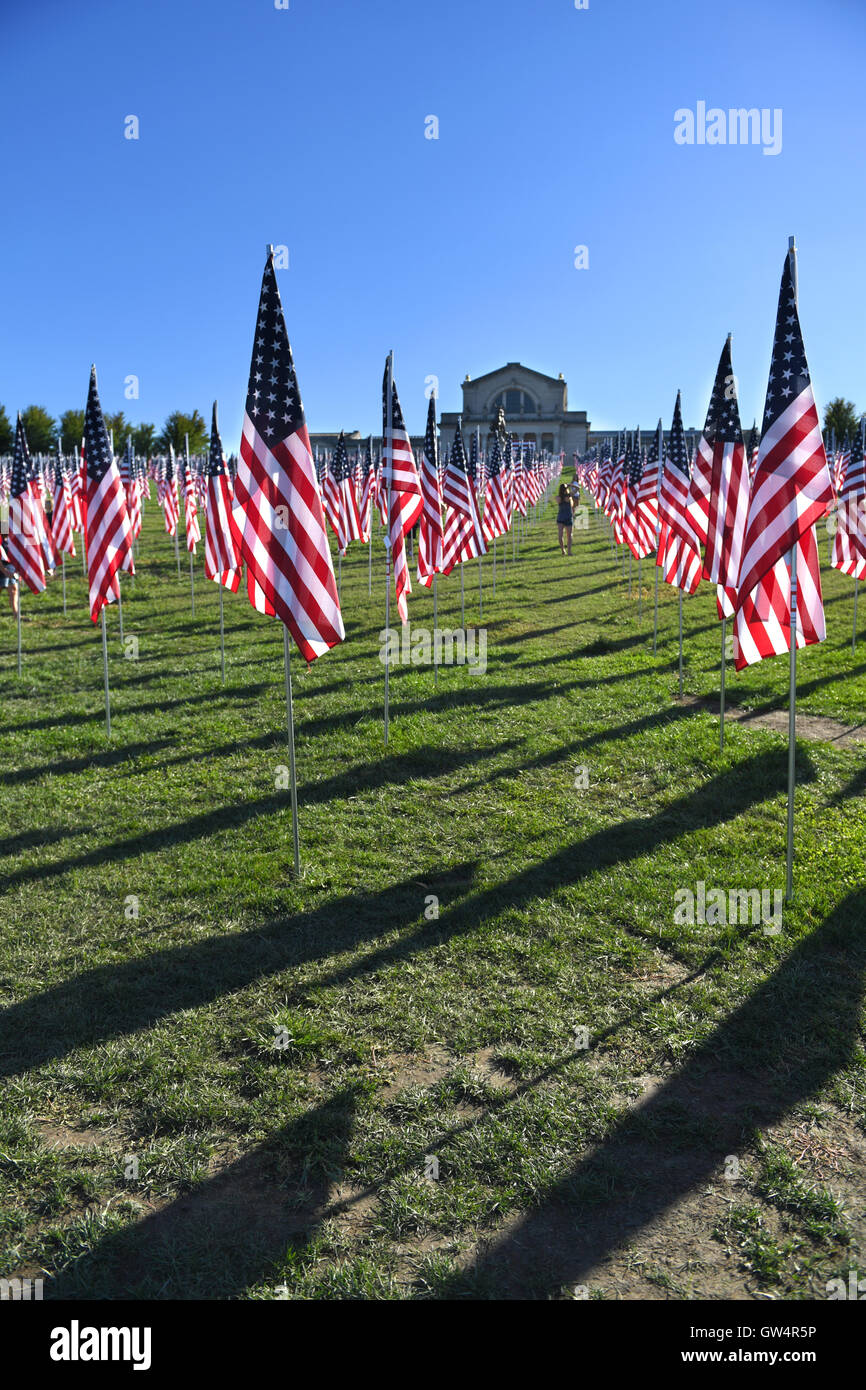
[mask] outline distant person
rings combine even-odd
[[[561,553],[566,554],[565,543],[567,536],[567,552],[570,556],[572,552],[572,538],[573,516],[572,500],[565,484],[561,482],[558,493],[558,502],[557,519],[559,542]]]

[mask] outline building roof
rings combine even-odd
[[[508,362],[503,366],[475,378],[464,381],[461,385],[471,387],[490,380],[501,375],[510,369],[517,369],[529,375],[554,384],[564,384],[563,376],[555,377],[538,371],[519,362]]]

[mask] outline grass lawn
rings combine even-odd
[[[60,582],[23,601],[23,677],[16,677],[15,630],[5,606],[0,635],[3,818],[0,957],[0,1276],[45,1275],[45,1298],[306,1299],[575,1298],[825,1298],[825,1281],[866,1265],[866,1069],[862,1042],[866,745],[834,737],[835,723],[797,744],[796,897],[775,936],[758,924],[677,924],[674,893],[688,887],[784,889],[787,738],[767,722],[732,718],[719,752],[719,626],[710,585],[684,604],[686,699],[678,700],[676,594],[662,585],[657,656],[652,656],[652,562],[644,562],[641,609],[594,518],[569,559],[558,554],[553,503],[529,531],[516,564],[483,562],[488,670],[395,666],[388,750],[383,740],[384,547],[377,543],[372,599],[364,548],[353,546],[341,575],[347,641],[308,669],[293,659],[303,878],[293,880],[281,629],[238,596],[225,596],[227,684],[220,683],[217,588],[204,580],[200,546],[193,619],[185,555],[180,580],[155,501],[147,508],[135,586],[124,579],[124,625],[139,654],[125,657],[113,610],[109,621],[112,738],[104,732],[101,634],[89,621],[80,558],[68,562],[69,617],[63,619]],[[799,655],[799,710],[850,727],[866,721],[866,640],[851,653],[852,581],[824,567],[828,641]],[[787,707],[787,658],[727,676],[731,709],[767,715]],[[439,625],[459,624],[459,573],[439,583]],[[466,566],[466,623],[478,625],[478,565]],[[415,586],[412,624],[432,627],[432,596]]]

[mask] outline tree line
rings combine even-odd
[[[151,423],[133,424],[125,419],[124,413],[105,414],[106,426],[114,432],[115,449],[119,454],[125,448],[127,435],[131,435],[136,455],[147,457],[157,453],[167,453],[170,445],[179,453],[184,448],[184,437],[188,434],[190,453],[201,453],[207,450],[209,442],[209,430],[203,417],[196,409],[189,413],[175,411],[168,416],[161,432]],[[41,406],[31,405],[21,412],[31,453],[54,453],[57,447],[58,427],[64,454],[76,453],[80,447],[84,429],[84,410],[67,410],[56,420]],[[828,434],[832,430],[837,444],[853,439],[860,428],[860,418],[853,402],[837,396],[825,407],[824,428]],[[4,407],[0,403],[0,455],[12,453],[14,446],[14,427]]]
[[[190,453],[206,452],[209,444],[209,429],[203,417],[196,409],[189,413],[174,411],[166,419],[161,431],[152,423],[134,424],[126,419],[123,411],[104,415],[108,429],[113,430],[115,450],[119,455],[125,448],[127,436],[131,434],[135,453],[140,456],[167,453],[170,445],[178,452],[183,451],[185,434],[189,437]],[[59,432],[62,451],[66,454],[78,453],[84,431],[85,410],[67,410],[56,420],[43,406],[29,405],[21,414],[31,453],[47,454],[56,452]],[[0,403],[0,455],[13,453],[15,426],[5,408]]]

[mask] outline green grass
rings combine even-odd
[[[4,931],[0,940],[0,1275],[45,1271],[47,1296],[198,1298],[421,1298],[562,1297],[588,1281],[592,1297],[618,1296],[632,1279],[670,1297],[713,1297],[720,1270],[682,1272],[672,1227],[669,1267],[631,1261],[625,1246],[684,1199],[720,1254],[745,1242],[734,1275],[747,1295],[780,1284],[796,1296],[819,1296],[829,1269],[858,1258],[864,1209],[841,1211],[832,1182],[807,1183],[775,1131],[816,1105],[829,1128],[866,1129],[862,1027],[866,746],[798,743],[796,898],[775,938],[757,926],[675,925],[674,891],[685,886],[784,888],[786,739],[772,730],[729,723],[723,754],[710,704],[677,702],[677,596],[661,585],[658,652],[652,656],[652,563],[644,561],[642,613],[594,520],[568,560],[557,553],[552,509],[527,533],[518,562],[483,562],[488,669],[393,667],[389,745],[384,749],[378,633],[384,625],[384,548],[377,543],[372,599],[365,553],[356,546],[342,567],[347,642],[307,669],[293,658],[303,877],[293,879],[281,630],[238,595],[225,597],[227,684],[220,683],[217,593],[196,563],[196,606],[151,503],[134,587],[124,579],[124,632],[138,639],[138,659],[125,658],[114,610],[108,618],[113,735],[105,736],[100,632],[88,620],[80,559],[68,561],[68,616],[63,618],[59,579],[41,597],[23,596],[23,676],[8,611],[0,636],[0,719],[5,826],[0,863]],[[866,648],[850,651],[852,582],[824,568],[828,642],[799,654],[799,710],[854,725],[866,719]],[[686,694],[710,698],[718,691],[719,626],[709,585],[684,604]],[[757,711],[786,708],[788,661],[780,658],[727,678],[729,702]],[[439,625],[460,624],[460,580],[458,572],[439,584]],[[736,1230],[700,1197],[708,1188],[749,1207]],[[732,1192],[721,1175],[731,1152],[757,1173]],[[478,625],[478,566],[466,569],[466,623]],[[412,624],[432,627],[432,596],[415,585]],[[613,1259],[623,1284],[602,1289],[585,1271]],[[659,1088],[636,1110],[647,1075]],[[575,1048],[575,1029],[586,1026],[591,1047]]]

